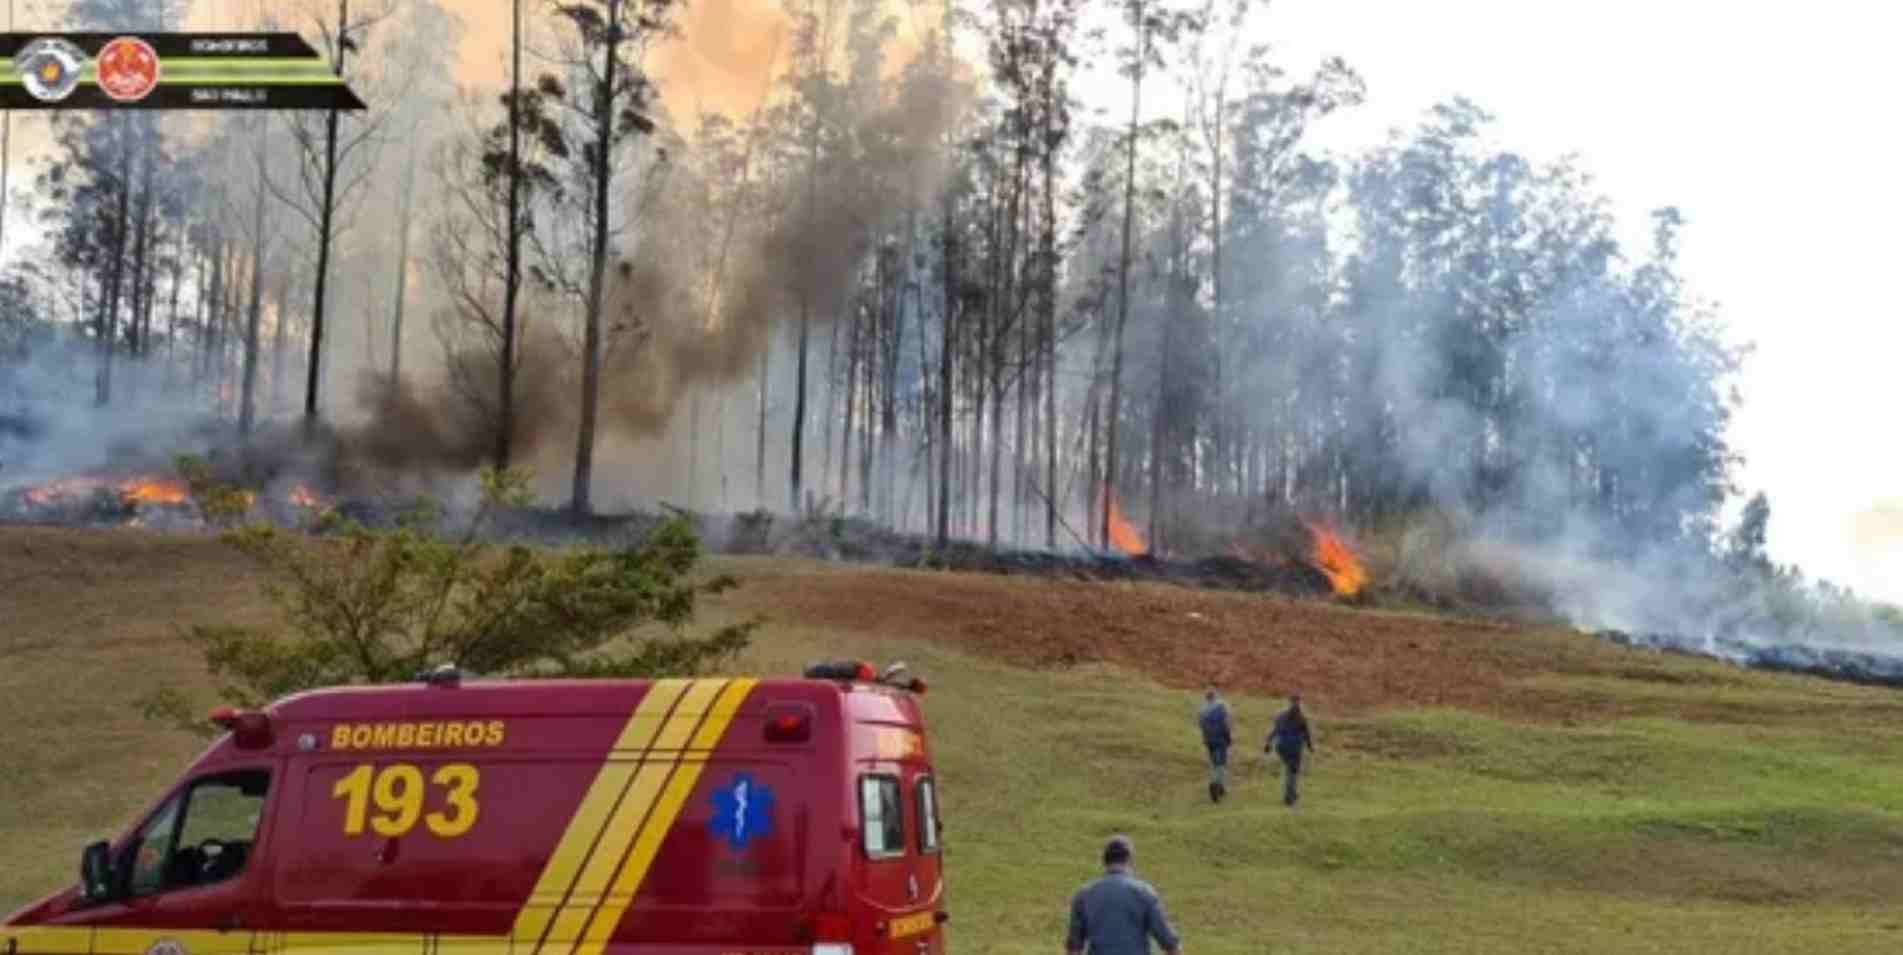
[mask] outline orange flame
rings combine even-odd
[[[310,488],[304,485],[298,485],[289,493],[289,502],[296,506],[308,509],[320,509],[328,506],[323,498]]]
[[[176,505],[186,503],[189,497],[188,488],[179,480],[141,477],[123,483],[120,487],[121,493],[129,499],[141,503]]]
[[[1325,524],[1303,522],[1312,537],[1312,558],[1317,568],[1328,578],[1335,593],[1340,596],[1351,597],[1359,593],[1368,581],[1367,572],[1357,556],[1341,536]]]
[[[1108,491],[1108,531],[1110,544],[1125,555],[1140,556],[1148,553],[1149,548],[1141,533],[1137,529],[1123,514],[1118,504],[1114,491]],[[1103,513],[1101,509],[1102,499],[1100,498],[1100,508],[1093,516],[1093,522]]]
[[[140,504],[180,505],[189,501],[189,490],[183,482],[175,479],[142,476],[114,483],[101,478],[85,477],[62,478],[24,491],[21,498],[29,505],[39,507],[50,505],[60,500],[76,498],[108,489],[115,490],[129,502]]]
[[[63,498],[76,497],[93,491],[103,486],[101,481],[83,478],[64,478],[25,490],[21,498],[29,505],[37,507],[45,506]]]

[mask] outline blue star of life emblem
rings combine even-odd
[[[743,772],[735,775],[729,783],[716,789],[712,795],[714,810],[709,826],[714,835],[736,850],[744,849],[751,841],[768,836],[772,830],[774,797],[771,789],[755,781],[751,774]]]

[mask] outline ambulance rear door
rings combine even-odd
[[[870,921],[859,936],[875,955],[936,955],[943,950],[939,916],[944,890],[940,860],[942,845],[936,781],[924,751],[922,736],[914,725],[876,725],[861,726],[861,739],[871,739],[870,754],[856,761],[854,788],[858,826],[856,888],[862,908],[861,921]]]

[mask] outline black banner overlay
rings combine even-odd
[[[53,110],[222,110],[245,109],[278,110],[362,110],[367,107],[347,86],[336,84],[318,86],[246,85],[239,83],[203,84],[160,83],[160,87],[136,103],[115,101],[96,87],[82,86],[60,102],[50,103],[36,99],[17,84],[0,87],[0,110],[44,111]]]
[[[332,70],[329,62],[297,33],[87,33],[0,33],[0,110],[364,110],[366,105]],[[112,41],[130,38],[144,42],[153,56],[135,53],[128,61],[123,43],[108,61],[121,90],[134,99],[115,99],[98,83],[99,55]],[[73,63],[75,50],[85,61],[64,71],[81,77],[76,84],[67,78],[64,96],[49,92],[48,77],[58,77],[63,67]],[[152,56],[157,58],[157,83],[138,96],[140,71],[150,80]],[[47,45],[36,40],[64,44],[68,52],[53,58],[39,52]],[[23,77],[20,71],[44,66],[47,74]],[[16,59],[25,52],[31,63]]]
[[[23,33],[0,33],[0,58],[12,59],[31,41],[42,38],[67,40],[80,48],[89,56],[96,56],[106,43],[120,37],[135,37],[148,43],[161,60],[180,57],[233,59],[256,58],[305,59],[322,60],[321,55],[295,32],[267,33],[100,33]]]

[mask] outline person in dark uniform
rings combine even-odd
[[[1209,792],[1212,802],[1219,802],[1226,794],[1226,770],[1227,754],[1232,742],[1230,717],[1226,702],[1221,699],[1214,688],[1205,691],[1205,700],[1198,712],[1198,721],[1211,766]]]
[[[1072,897],[1066,943],[1066,955],[1151,955],[1151,939],[1161,946],[1166,955],[1182,955],[1181,940],[1169,922],[1157,892],[1148,884],[1134,877],[1131,871],[1133,847],[1127,836],[1113,836],[1103,849],[1104,874],[1085,885]]]
[[[1299,799],[1298,779],[1301,772],[1304,754],[1314,752],[1313,736],[1302,703],[1301,694],[1292,694],[1288,708],[1277,716],[1265,747],[1265,752],[1273,752],[1281,759],[1284,769],[1283,802],[1292,808]]]

